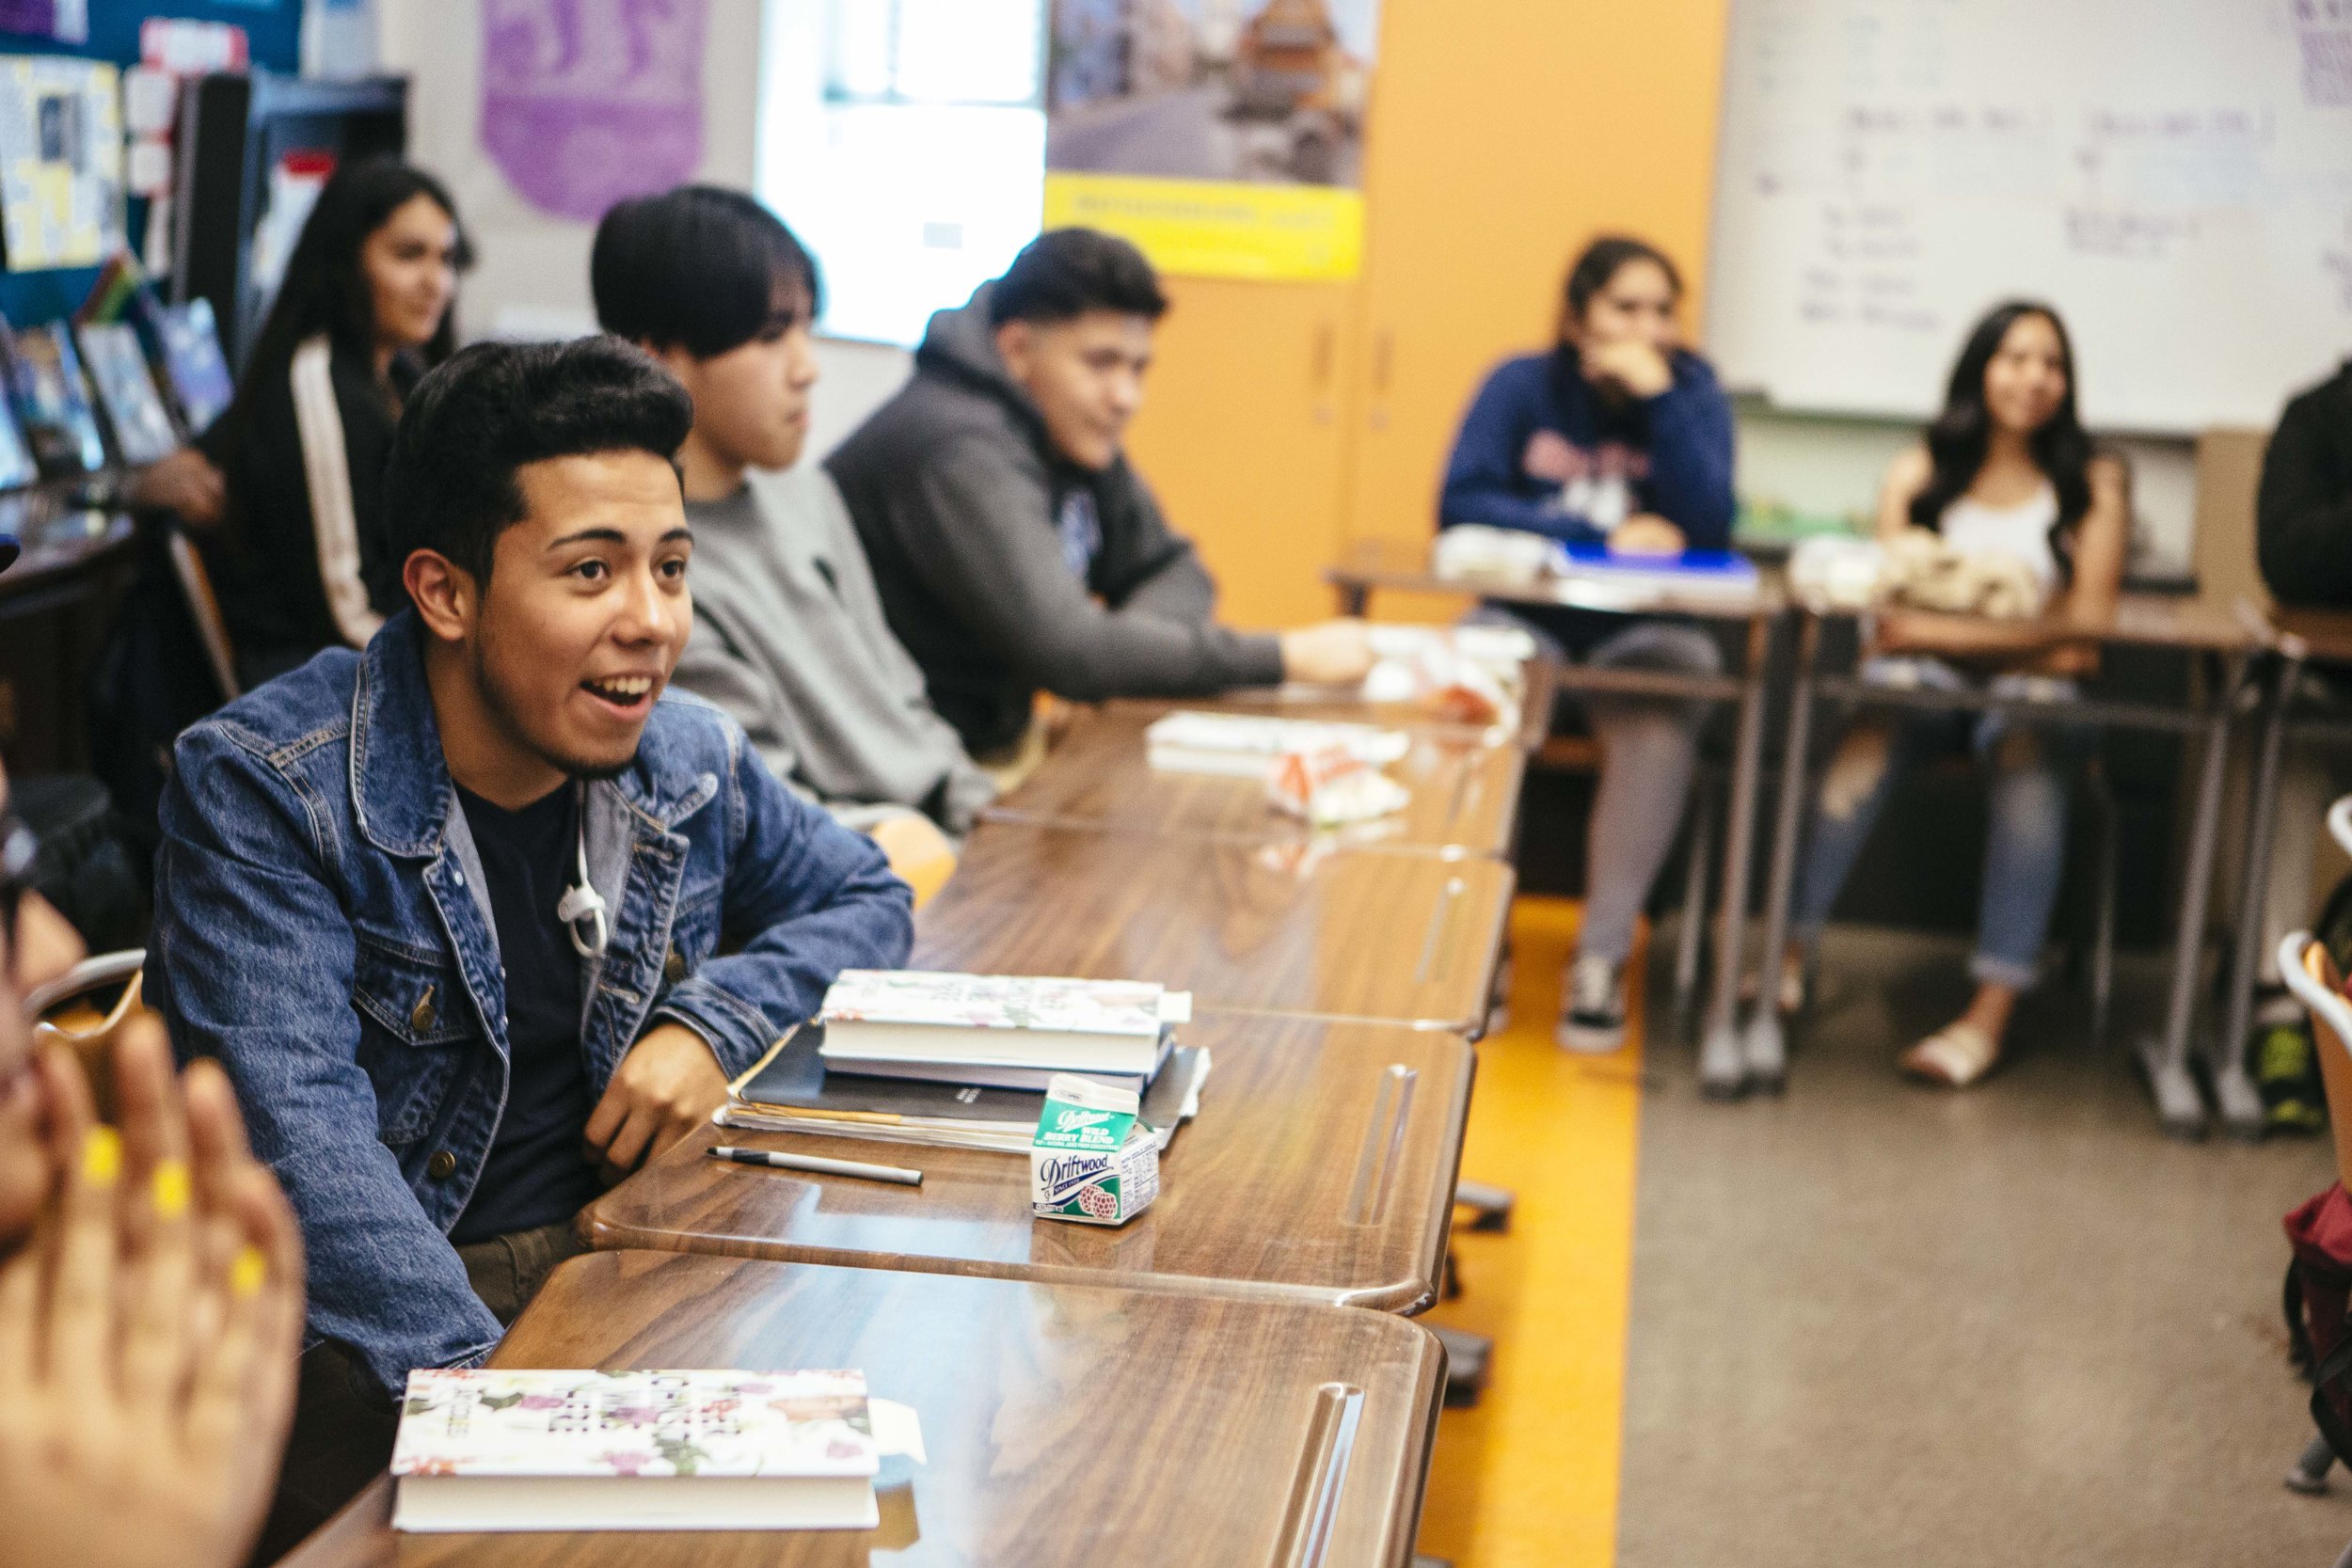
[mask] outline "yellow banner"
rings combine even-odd
[[[1044,228],[1086,226],[1122,235],[1141,248],[1158,269],[1173,275],[1285,280],[1352,279],[1360,269],[1364,201],[1357,190],[1297,184],[1271,184],[1049,171],[1044,185]]]

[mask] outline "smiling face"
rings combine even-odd
[[[1065,321],[1051,323],[1009,321],[996,330],[996,344],[1009,374],[1037,405],[1053,446],[1066,460],[1089,470],[1106,469],[1117,458],[1124,431],[1141,406],[1145,375],[1152,358],[1152,324],[1149,317],[1098,309]]]
[[[2064,344],[2055,325],[2045,315],[2028,310],[2010,325],[1985,370],[1984,394],[1987,410],[1994,425],[2019,435],[2031,435],[2056,415],[2068,390],[2068,373]]]
[[[687,574],[691,549],[676,473],[666,461],[647,451],[633,451],[547,459],[516,470],[528,515],[499,535],[487,585],[470,596],[469,667],[480,702],[510,745],[571,777],[610,777],[631,765],[644,726],[686,643],[692,618]]]
[[[726,352],[705,359],[675,346],[658,355],[694,399],[693,440],[726,467],[785,469],[799,460],[809,430],[811,390],[818,376],[811,328],[812,302],[806,282],[798,278],[779,281],[773,311],[760,334]]]
[[[373,319],[379,347],[400,350],[420,347],[434,339],[449,309],[455,289],[458,233],[451,214],[430,197],[419,194],[399,206],[362,243],[359,260],[361,275],[368,286]]]

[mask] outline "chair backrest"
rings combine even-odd
[[[235,672],[232,644],[201,557],[184,532],[175,525],[167,533],[167,546],[174,571],[211,668],[226,701],[232,701],[242,694]]]
[[[2217,428],[2202,431],[2197,440],[2192,557],[2201,596],[2223,603],[2247,598],[2258,605],[2268,605],[2271,598],[2258,570],[2255,532],[2255,499],[2269,433],[2249,429]]]
[[[2352,1189],[2352,1003],[2344,992],[2343,978],[2325,945],[2297,931],[2282,941],[2278,964],[2284,982],[2309,1010],[2335,1146],[2339,1179]]]
[[[75,1053],[91,1086],[101,1119],[111,1122],[117,1118],[110,1046],[126,1021],[142,1009],[143,951],[134,949],[103,955],[82,961],[61,977],[27,995],[25,1009],[35,1020],[34,1036],[37,1044],[63,1044]],[[103,1012],[91,997],[118,984],[123,989]]]

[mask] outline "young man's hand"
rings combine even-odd
[[[728,1081],[709,1045],[693,1030],[676,1022],[662,1022],[642,1036],[623,1058],[583,1131],[586,1154],[608,1185],[618,1182],[645,1160],[703,1126],[726,1098]]]
[[[182,449],[133,473],[125,499],[136,510],[171,512],[191,528],[206,531],[219,523],[226,510],[225,477],[204,454],[195,449]]]
[[[1373,657],[1366,623],[1357,619],[1338,619],[1282,633],[1279,639],[1284,680],[1317,685],[1346,685],[1361,681],[1372,668]]]
[[[1663,353],[1649,343],[1633,339],[1587,347],[1581,351],[1582,369],[1591,380],[1616,384],[1637,398],[1650,398],[1667,391],[1673,385],[1672,366]]]

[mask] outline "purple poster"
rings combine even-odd
[[[518,194],[547,214],[585,221],[597,220],[617,200],[671,187],[692,178],[703,157],[702,79],[707,0],[484,0],[481,142]]]

